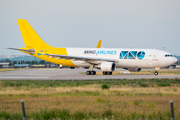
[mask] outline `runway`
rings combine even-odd
[[[159,76],[151,75],[87,75],[79,74],[79,73],[88,71],[86,70],[88,69],[58,69],[54,68],[56,69],[23,69],[11,71],[8,71],[0,72],[0,80],[92,80],[109,79],[143,79],[160,78],[180,78],[180,75],[157,75]],[[115,70],[118,71],[118,70],[119,69]]]

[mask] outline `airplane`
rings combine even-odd
[[[30,25],[27,21],[26,19],[17,19],[18,24],[24,41],[25,47],[19,48],[8,48],[6,49],[18,50],[38,58],[44,60],[57,64],[66,66],[75,67],[88,67],[91,69],[86,72],[87,75],[95,75],[96,73],[97,72],[92,69],[99,69],[103,71],[103,75],[112,75],[112,72],[117,68],[121,68],[129,70],[130,72],[133,71],[140,72],[142,68],[155,68],[155,70],[154,74],[158,76],[158,69],[161,67],[165,67],[173,64],[177,62],[177,59],[170,53],[165,51],[154,49],[143,49],[121,48],[100,48],[101,46],[101,40],[98,44],[96,48],[56,48],[49,45],[44,42]]]

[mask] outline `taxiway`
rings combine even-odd
[[[21,69],[17,70],[0,72],[0,80],[92,80],[109,79],[144,79],[161,78],[180,78],[180,75],[157,75],[159,76],[151,75],[89,75],[79,74],[79,73],[88,71],[86,70],[88,69],[58,69],[54,68],[56,69]],[[115,70],[118,71],[119,69]]]

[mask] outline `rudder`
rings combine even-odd
[[[44,47],[42,48],[47,47],[45,48],[50,47],[51,47],[51,46],[45,43],[39,36],[27,21],[26,19],[17,19],[18,24],[23,38],[25,46],[28,48],[39,47]]]

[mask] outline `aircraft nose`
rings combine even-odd
[[[173,59],[173,63],[175,63],[179,60],[178,59],[174,57]]]

